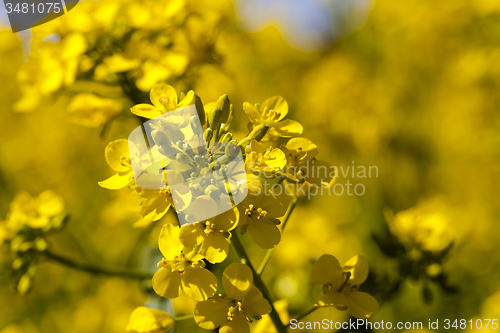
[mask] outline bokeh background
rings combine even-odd
[[[319,145],[319,157],[344,170],[350,166],[377,166],[378,177],[364,178],[340,174],[337,184],[364,184],[365,195],[323,195],[300,201],[263,277],[276,300],[287,299],[290,316],[297,316],[312,305],[321,291],[308,280],[313,261],[323,253],[331,253],[343,263],[355,254],[363,254],[370,264],[372,290],[381,303],[380,311],[372,316],[373,321],[420,321],[452,319],[500,318],[500,202],[497,195],[500,182],[500,2],[493,0],[420,1],[360,0],[277,0],[199,1],[196,6],[206,22],[181,25],[187,33],[179,43],[175,31],[154,24],[182,17],[184,9],[173,9],[175,1],[164,1],[167,7],[155,8],[150,1],[105,0],[80,4],[63,17],[16,36],[5,25],[0,34],[0,218],[5,219],[14,196],[23,189],[35,196],[49,188],[62,196],[71,219],[66,228],[48,238],[50,249],[79,261],[114,267],[150,267],[161,222],[144,229],[132,227],[139,217],[126,192],[101,189],[96,183],[112,175],[104,158],[104,147],[112,140],[126,137],[139,123],[128,110],[133,101],[123,99],[119,83],[106,79],[95,83],[87,74],[63,80],[51,77],[54,72],[66,73],[75,64],[84,74],[86,66],[114,48],[79,51],[79,42],[62,44],[73,31],[81,34],[95,45],[114,45],[130,26],[145,35],[121,50],[129,62],[116,64],[138,70],[132,59],[140,59],[139,94],[160,80],[186,91],[192,88],[207,103],[226,93],[236,108],[236,129],[243,134],[248,121],[241,108],[244,101],[254,103],[281,94],[290,104],[290,117],[304,124],[304,135]],[[89,275],[49,262],[39,263],[30,294],[20,296],[13,290],[7,263],[0,272],[0,332],[124,332],[131,310],[151,299],[143,284],[132,280]],[[75,95],[88,90],[101,97],[119,100],[121,105],[92,111],[69,107]],[[408,269],[408,262],[419,262],[423,251],[439,252],[452,241],[453,245],[441,262]],[[307,320],[347,320],[349,314],[333,309],[320,309],[309,316]],[[184,299],[173,301],[176,314],[190,314],[192,303]],[[101,59],[109,68],[101,68],[91,77],[107,77],[113,65]],[[251,255],[257,265],[266,252],[253,246]],[[394,255],[395,241],[403,244],[405,255]],[[193,332],[198,328],[180,325],[175,332]],[[432,279],[446,274],[446,284]],[[173,59],[169,64],[161,63],[166,56]],[[49,64],[44,59],[61,60]],[[161,14],[168,7],[171,14]]]

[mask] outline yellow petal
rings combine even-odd
[[[306,138],[294,138],[290,139],[286,145],[286,149],[291,153],[294,155],[297,155],[299,151],[306,152],[307,154],[307,159],[311,159],[315,157],[316,156],[318,152],[318,148],[316,144],[315,144],[310,140]]]
[[[242,305],[245,311],[245,314],[251,316],[257,316],[267,314],[271,312],[271,307],[269,303],[263,296],[261,292],[254,286],[250,286],[243,298]]]
[[[180,228],[180,232],[179,236],[180,240],[185,247],[193,248],[202,243],[207,236],[204,231],[204,225],[197,223],[185,225]]]
[[[228,297],[234,300],[241,300],[244,296],[248,289],[253,283],[253,277],[251,269],[246,265],[238,263],[233,263],[224,270],[222,278],[223,286],[226,293]]]
[[[345,310],[348,306],[348,300],[346,296],[346,294],[337,292],[338,291],[332,290],[321,297],[319,301],[318,300],[318,305],[323,307],[334,306],[338,308],[338,309]]]
[[[154,275],[152,280],[152,284],[153,288],[157,294],[163,297],[168,298],[174,298],[178,297],[181,291],[181,274],[178,272],[172,272],[171,268],[168,264],[167,267],[159,269]]]
[[[279,243],[281,238],[281,234],[279,230],[275,224],[265,217],[260,219],[254,218],[252,217],[250,222],[248,225],[248,231],[251,237],[255,243],[264,249],[268,249],[272,248]]]
[[[129,158],[129,143],[127,139],[119,139],[108,144],[105,149],[105,158],[109,166],[114,170],[118,172],[125,172],[131,170],[130,164],[123,163]]]
[[[227,314],[231,303],[231,299],[223,299],[219,297],[215,297],[215,298],[204,301],[198,302],[195,307],[194,314],[194,318],[196,323],[201,327],[207,330],[213,330],[221,325],[227,321]]]
[[[132,181],[130,172],[126,172],[122,173],[118,173],[103,181],[98,182],[99,186],[100,186],[107,189],[114,190],[123,188],[129,185]]]
[[[160,83],[155,85],[152,89],[150,93],[150,99],[154,106],[161,110],[164,110],[164,112],[170,111],[176,108],[177,104],[177,93],[173,87],[164,83]],[[164,100],[165,98],[168,102],[166,103],[174,107],[166,108],[160,101],[160,99]]]
[[[236,314],[231,322],[226,320],[219,330],[219,333],[250,333],[249,323],[247,321],[245,317],[241,314]]]
[[[279,121],[283,119],[288,113],[288,105],[286,101],[283,97],[279,96],[276,96],[269,98],[262,103],[261,108],[262,110],[266,107],[270,110],[280,111],[280,117],[275,121]]]
[[[362,319],[369,318],[374,312],[378,311],[379,307],[377,300],[372,296],[366,293],[362,292],[355,292],[351,293],[347,293],[348,307],[349,312],[355,317]]]
[[[351,276],[348,283],[355,285],[359,285],[363,283],[367,278],[369,273],[369,269],[367,261],[362,255],[358,255],[353,257],[344,265],[343,270],[346,272],[351,272]]]
[[[200,220],[206,219],[207,216],[211,217],[216,216],[218,211],[217,204],[214,199],[207,195],[202,195],[197,198],[190,204],[189,211],[194,217],[198,221],[202,221]]]
[[[213,222],[218,230],[229,231],[234,229],[237,225],[238,219],[240,214],[238,209],[237,208],[233,208],[221,214],[216,216],[213,220]]]
[[[162,195],[157,196],[146,200],[142,205],[141,209],[141,213],[144,219],[149,220],[156,221],[162,218],[166,213],[171,206],[172,200],[170,196]]]
[[[190,105],[195,104],[195,95],[194,91],[190,90],[178,105],[178,107],[182,107]]]
[[[247,102],[246,101],[243,105],[243,109],[245,113],[246,113],[250,120],[254,125],[260,124],[262,122],[262,118],[260,114],[255,108],[253,105]]]
[[[168,260],[173,260],[175,256],[180,255],[183,248],[183,244],[179,241],[180,228],[170,223],[163,226],[159,236],[159,248],[164,257]]]
[[[130,109],[132,113],[138,116],[150,119],[154,118],[162,114],[162,111],[156,107],[152,105],[148,104],[139,104],[134,106]]]
[[[291,199],[284,189],[280,188],[279,190],[274,191],[270,191],[264,194],[260,208],[267,212],[267,218],[278,218],[284,216],[290,204]]]
[[[182,276],[182,287],[184,292],[190,297],[198,301],[203,301],[209,298],[213,297],[217,289],[217,279],[215,275],[207,269],[196,266],[187,266]]]
[[[282,137],[287,137],[296,136],[302,134],[303,130],[303,126],[301,124],[296,121],[288,119],[280,121],[273,126],[277,133]]]
[[[160,310],[147,308],[142,306],[135,309],[132,313],[130,317],[129,323],[126,329],[128,331],[135,331],[141,333],[152,332],[165,333],[170,331],[174,326],[175,322],[171,315],[166,312]]]
[[[229,248],[229,244],[223,235],[219,233],[212,233],[207,236],[204,240],[202,245],[201,252],[206,259],[212,264],[219,263],[225,260],[227,256]]]
[[[332,284],[334,289],[340,286],[342,282],[342,275],[343,271],[337,259],[333,256],[328,254],[324,254],[315,262],[312,268],[311,275],[311,281],[314,283],[323,285],[328,284]]]

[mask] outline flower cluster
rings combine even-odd
[[[269,294],[259,275],[249,261],[244,248],[237,237],[247,232],[256,245],[271,252],[280,242],[283,221],[291,212],[298,197],[290,188],[294,186],[306,191],[312,187],[328,186],[332,179],[331,175],[310,174],[307,169],[310,164],[330,165],[316,158],[318,147],[308,139],[300,137],[302,126],[297,122],[286,118],[289,104],[280,96],[272,97],[260,104],[244,103],[243,108],[250,121],[248,135],[239,141],[229,131],[236,112],[227,95],[222,95],[217,101],[204,104],[199,96],[192,91],[180,94],[171,86],[161,83],[154,86],[150,93],[151,104],[144,103],[131,107],[132,113],[148,120],[139,128],[137,138],[133,131],[128,140],[123,139],[111,142],[105,149],[105,159],[116,174],[98,184],[107,189],[127,189],[138,196],[143,221],[138,224],[144,226],[162,219],[171,207],[176,211],[179,221],[177,225],[169,223],[163,225],[158,242],[163,257],[152,280],[153,290],[164,298],[177,298],[183,293],[197,302],[194,311],[194,319],[200,327],[210,330],[218,328],[225,332],[249,332],[249,324],[269,313],[275,326],[284,327],[272,305]],[[342,270],[335,258],[323,256],[313,268],[313,282],[323,284],[325,293],[318,306],[334,306],[343,310],[348,309],[355,317],[366,318],[378,309],[377,301],[371,296],[357,290],[368,274],[366,260],[360,256],[353,259]],[[130,320],[129,329],[142,332],[147,326],[158,330],[170,327],[171,319],[158,311],[141,307],[135,311]],[[229,264],[219,279],[212,269],[207,269],[207,263],[220,264],[227,259],[231,245],[242,259],[242,263]],[[150,142],[146,146],[139,144],[144,136]]]
[[[166,80],[193,80],[200,65],[218,65],[222,60],[217,49],[219,29],[229,14],[230,4],[223,1],[217,4],[188,0],[178,0],[161,3],[150,0],[133,1],[129,0],[100,3],[91,1],[80,1],[77,10],[72,10],[62,17],[47,23],[41,28],[35,28],[31,54],[28,61],[18,72],[17,79],[22,91],[22,97],[14,106],[15,111],[26,112],[34,110],[42,102],[56,93],[62,92],[71,99],[68,108],[72,121],[83,126],[98,127],[114,118],[132,102],[136,102],[158,82]]]
[[[64,212],[64,202],[62,198],[52,191],[48,190],[43,192],[37,197],[33,197],[28,193],[23,191],[18,193],[10,205],[10,209],[4,222],[0,218],[0,245],[8,248],[9,258],[13,270],[17,291],[22,294],[26,293],[31,287],[31,280],[35,272],[38,261],[43,255],[47,248],[46,236],[63,228],[68,220],[68,216]]]

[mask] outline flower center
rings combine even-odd
[[[281,114],[281,112],[273,109],[274,110],[269,110],[269,108],[265,106],[262,112],[262,118],[268,121],[269,122],[274,123],[280,118]]]
[[[125,167],[130,168],[131,168],[131,165],[130,158],[125,156],[122,156],[120,159],[120,164]]]
[[[161,96],[159,99],[160,104],[161,104],[168,110],[172,110],[176,108],[176,102],[175,100],[171,100],[169,97],[165,96]],[[160,113],[162,113],[161,110]]]
[[[266,216],[267,215],[267,211],[266,211],[261,208],[259,208],[255,209],[255,206],[252,204],[250,204],[248,208],[245,210],[245,214],[249,216],[251,216],[255,213],[257,219],[259,219]]]
[[[165,267],[169,265],[170,263],[171,271],[172,272],[176,272],[183,273],[185,269],[188,265],[193,264],[187,259],[183,253],[180,254],[175,256],[173,260],[169,261],[164,258],[156,265],[159,267]]]
[[[160,195],[165,195],[169,196],[171,195],[171,191],[168,185],[165,189],[162,189],[159,191]]]

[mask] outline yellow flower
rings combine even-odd
[[[133,184],[134,180],[133,173],[130,161],[129,148],[129,143],[127,139],[119,139],[108,144],[105,149],[105,158],[108,164],[113,170],[117,171],[117,173],[104,181],[99,182],[100,186],[107,189],[120,189],[129,185]]]
[[[171,315],[161,310],[147,308],[142,306],[135,309],[130,316],[129,323],[126,330],[130,332],[145,333],[166,333],[170,331],[174,326],[175,322]]]
[[[234,229],[237,225],[239,214],[237,209],[231,209],[221,214],[217,215],[217,203],[209,195],[201,195],[191,204],[205,216],[215,216],[203,222],[198,222],[182,226],[180,230],[180,241],[186,246],[190,248],[200,247],[200,252],[209,262],[213,264],[222,262],[227,257],[229,246],[225,234]],[[199,221],[203,220],[195,215],[194,220]]]
[[[237,206],[240,211],[240,224],[242,233],[248,231],[256,244],[265,249],[270,249],[279,243],[281,239],[281,234],[277,226],[281,222],[277,219],[284,216],[288,208],[291,199],[281,186],[274,190],[270,190],[266,192],[260,183],[255,182],[250,189],[248,196]]]
[[[290,139],[287,144],[280,147],[286,155],[287,163],[283,171],[284,175],[287,179],[285,186],[289,191],[298,196],[309,193],[311,187],[321,187],[330,186],[335,179],[335,171],[328,162],[315,159],[318,152],[317,146],[313,142],[308,139],[300,137]]]
[[[203,267],[203,256],[183,246],[179,239],[179,227],[169,224],[165,224],[162,229],[159,238],[159,247],[164,257],[158,264],[159,269],[155,274],[152,281],[152,285],[156,293],[166,298],[175,298],[179,296],[182,291],[192,298],[198,301],[206,300],[214,295],[217,288],[217,279],[213,273]]]
[[[219,332],[224,333],[249,333],[250,330],[248,322],[252,322],[251,316],[259,317],[271,312],[271,307],[268,301],[264,298],[262,294],[253,284],[253,277],[252,272],[248,266],[238,263],[233,263],[225,269],[222,279],[225,294],[220,294],[208,300],[197,303],[195,310],[195,314],[194,319],[199,326],[207,330],[213,330],[220,326]]]
[[[372,296],[364,292],[358,291],[361,284],[365,281],[368,276],[369,270],[367,261],[363,256],[359,255],[352,258],[342,268],[337,260],[334,256],[325,254],[321,256],[313,266],[311,274],[311,279],[313,283],[319,284],[323,285],[323,295],[318,302],[317,306],[334,306],[340,310],[348,310],[355,318],[369,318],[379,307],[377,300]]]
[[[6,222],[8,229],[15,233],[23,225],[37,229],[50,229],[54,217],[61,214],[64,209],[64,202],[62,198],[51,190],[43,191],[36,199],[26,192],[19,192],[11,203],[9,212],[7,216]]]
[[[195,103],[195,95],[192,90],[187,93],[184,98],[181,98],[180,102],[178,102],[177,91],[171,86],[160,82],[153,87],[150,93],[150,99],[153,105],[147,104],[138,104],[131,108],[131,112],[138,116],[144,117],[150,119],[154,118],[160,115],[173,110],[190,105]]]
[[[146,187],[148,188],[134,187],[140,197],[145,198],[141,204],[141,212],[144,220],[144,226],[153,221],[156,221],[162,218],[173,204],[178,211],[183,209],[191,200],[191,193],[188,187],[183,185],[184,179],[180,172],[171,170],[163,170],[163,184],[157,186],[160,187],[155,189],[153,185]],[[175,190],[177,194],[174,198],[172,195],[172,190],[168,183],[168,182],[177,184]],[[151,177],[156,184],[158,177]],[[146,184],[143,179],[143,184]],[[180,193],[183,189],[184,191]]]
[[[269,130],[262,140],[264,142],[273,141],[280,137],[288,138],[302,134],[303,128],[301,124],[293,120],[283,120],[288,112],[288,103],[280,96],[275,96],[266,100],[260,105],[253,105],[247,102],[244,103],[243,108],[245,112],[254,126],[261,124],[268,126]]]
[[[263,145],[256,141],[252,140],[251,144],[246,147],[246,156],[245,163],[248,169],[256,174],[265,178],[273,176],[275,172],[281,170],[285,166],[287,162],[285,153],[281,150],[277,148],[270,147],[266,149]]]
[[[386,219],[391,230],[407,247],[415,247],[419,250],[438,252],[446,248],[454,239],[450,220],[446,213],[446,208],[440,200],[433,200],[420,203],[418,206],[401,211],[394,215],[390,212],[386,212]]]
[[[103,98],[91,93],[80,93],[73,98],[68,107],[68,112],[72,113],[72,121],[80,125],[88,127],[97,127],[106,123],[121,112],[123,108],[122,104],[113,99]]]

